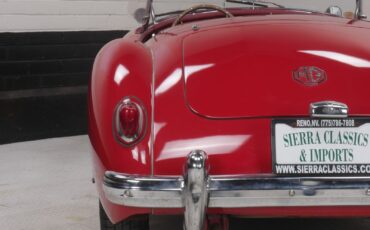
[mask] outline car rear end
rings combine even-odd
[[[201,229],[206,214],[245,216],[299,216],[304,217],[321,216],[370,216],[370,156],[369,152],[370,119],[369,90],[370,49],[366,42],[370,38],[368,25],[364,23],[347,24],[348,20],[321,16],[294,15],[266,16],[260,20],[240,18],[226,19],[230,21],[197,22],[197,31],[189,24],[170,29],[145,42],[153,50],[154,72],[152,111],[148,115],[151,128],[150,136],[149,159],[141,160],[142,164],[151,165],[150,175],[138,175],[109,170],[105,174],[103,190],[108,200],[117,205],[142,208],[151,208],[153,214],[184,213],[186,229]],[[212,43],[208,42],[212,36]]]

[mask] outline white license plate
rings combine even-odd
[[[341,175],[370,175],[370,119],[360,118],[330,119],[311,119],[304,118],[300,119],[291,119],[273,120],[272,125],[272,147],[273,169],[274,174],[296,176],[309,175],[330,175],[334,176]]]

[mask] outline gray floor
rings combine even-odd
[[[90,145],[86,136],[78,136],[4,145],[0,146],[0,230],[86,230],[99,230],[97,198],[95,187],[91,182],[91,170]],[[233,229],[256,229],[263,230],[281,228],[287,230],[291,229],[312,230],[325,230],[329,229],[344,230],[370,229],[370,219],[365,219],[254,219],[250,220],[237,220],[232,223]],[[160,217],[151,222],[152,229],[181,229],[181,219],[172,219],[169,224]]]
[[[91,162],[89,153],[90,147],[86,136],[71,137],[19,143],[0,146],[0,230],[30,230],[34,229],[41,230],[53,229],[57,230],[66,229],[93,230],[98,229],[97,206],[97,197],[94,185],[91,182]]]

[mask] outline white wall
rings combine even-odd
[[[133,18],[131,14],[137,6],[141,5],[145,6],[145,1],[125,0],[0,0],[0,32],[36,31],[65,31],[88,30],[123,30],[137,27],[138,23]]]
[[[135,28],[139,25],[134,19],[132,15],[135,9],[145,6],[146,0],[0,0],[0,32],[38,31],[67,31],[90,30],[127,30]],[[347,8],[354,4],[354,0],[275,0],[280,3],[288,3],[297,2],[298,7],[304,2],[312,8],[316,8],[320,10],[328,6],[328,2],[333,2],[333,4],[340,2]],[[167,8],[176,8],[180,5],[187,5],[187,2],[200,2],[197,0],[153,0],[161,3]],[[370,16],[370,0],[364,0],[366,13]],[[213,1],[203,1],[207,3]],[[214,2],[221,2],[219,0]]]

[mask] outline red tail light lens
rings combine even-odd
[[[141,140],[145,133],[146,125],[146,113],[142,104],[137,98],[131,97],[126,97],[119,103],[116,109],[114,117],[114,134],[117,140],[122,144],[126,146],[131,146],[137,143]]]
[[[135,138],[139,131],[139,121],[140,113],[138,107],[134,104],[126,104],[121,107],[121,108],[119,112],[119,119],[122,132],[123,135],[129,138]]]

